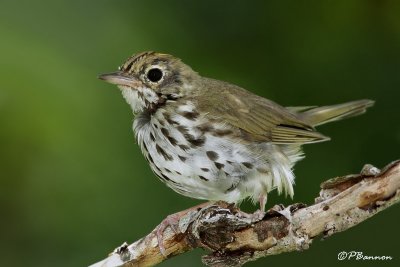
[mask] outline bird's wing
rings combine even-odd
[[[278,144],[302,144],[320,142],[330,139],[319,133],[311,126],[297,117],[296,114],[281,106],[269,100],[256,95],[230,84],[218,82],[213,82],[206,91],[207,97],[202,97],[208,101],[199,101],[198,104],[200,111],[206,113],[208,118],[228,124],[234,128],[239,129],[242,137],[253,141],[266,142],[270,142]]]

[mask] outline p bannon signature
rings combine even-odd
[[[372,256],[368,255],[364,255],[364,253],[360,251],[342,251],[338,253],[337,259],[340,261],[347,260],[366,261],[389,261],[393,259],[393,257],[391,256],[380,255]]]

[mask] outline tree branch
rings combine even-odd
[[[163,242],[166,249],[167,258],[160,253],[156,236],[154,231],[145,237],[129,245],[125,243],[110,254],[108,258],[91,266],[93,267],[130,266],[153,266],[171,257],[199,247],[212,251],[209,255],[203,256],[203,262],[209,266],[240,266],[249,261],[253,261],[261,257],[287,252],[308,249],[313,239],[320,234],[325,238],[335,233],[347,230],[394,204],[400,201],[400,160],[387,165],[382,171],[370,165],[365,165],[360,174],[341,177],[331,179],[321,184],[321,190],[313,205],[308,206],[298,203],[285,207],[277,205],[270,209],[262,219],[256,221],[252,221],[232,205],[224,202],[219,202],[188,212],[179,222],[178,233],[167,227],[163,236]]]

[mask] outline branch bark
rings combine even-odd
[[[143,238],[129,245],[125,243],[116,249],[104,260],[91,266],[94,267],[129,266],[153,266],[171,257],[199,247],[210,250],[210,254],[202,257],[203,263],[209,266],[240,266],[249,261],[253,261],[261,257],[288,252],[308,249],[314,238],[320,235],[324,238],[328,237],[338,232],[344,231],[375,215],[385,209],[400,201],[400,159],[385,167],[382,171],[370,165],[365,165],[360,174],[343,176],[331,179],[321,184],[321,190],[313,205],[309,206],[299,203],[293,204],[285,208],[281,205],[277,205],[270,209],[263,218],[253,221],[232,205],[224,202],[218,202],[199,209],[190,211],[181,218],[177,232],[169,227],[164,230],[163,243],[168,257],[164,257],[160,252],[156,236],[154,231]]]

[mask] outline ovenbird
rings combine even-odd
[[[200,76],[180,60],[170,55],[152,52],[143,52],[130,57],[116,72],[102,75],[98,78],[119,86],[125,99],[131,107],[135,116],[133,124],[133,129],[140,148],[155,174],[168,186],[180,194],[194,198],[210,200],[220,200],[237,203],[248,197],[260,203],[260,208],[263,212],[268,192],[276,188],[279,194],[284,192],[292,197],[294,180],[292,166],[303,157],[301,145],[329,140],[329,138],[316,131],[314,127],[329,122],[361,114],[375,102],[368,100],[360,100],[331,106],[317,107],[283,107],[270,100],[256,95],[233,84]]]

